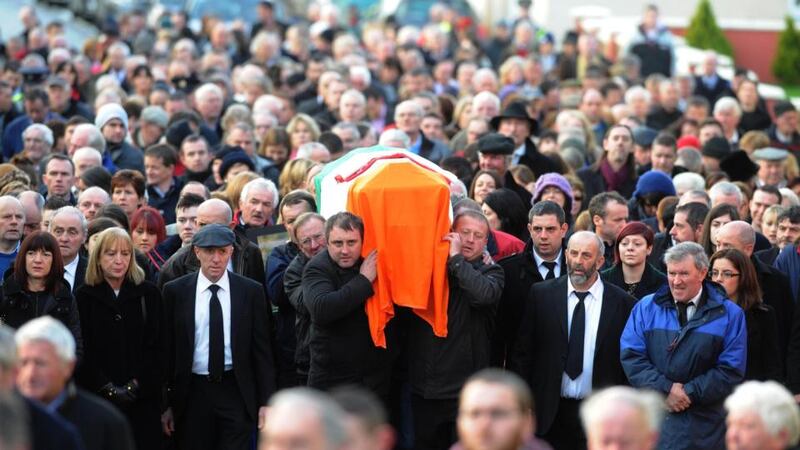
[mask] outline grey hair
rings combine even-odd
[[[713,116],[720,112],[728,110],[733,110],[735,114],[740,118],[742,114],[742,110],[737,100],[730,96],[726,96],[718,99],[715,104],[713,110]]]
[[[360,91],[351,88],[342,93],[340,97],[340,101],[341,103],[345,97],[351,97],[357,100],[362,106],[366,104],[366,98]]]
[[[357,139],[361,139],[361,134],[356,124],[349,122],[340,122],[331,127],[331,131],[335,133],[338,131],[344,131],[348,130],[352,132],[357,138]]]
[[[26,323],[18,329],[15,336],[15,340],[17,347],[35,341],[50,343],[54,348],[58,356],[65,362],[71,362],[76,360],[76,345],[74,337],[67,327],[59,321],[49,316],[42,316]]]
[[[700,174],[691,172],[684,172],[675,176],[672,181],[677,192],[683,192],[683,193],[696,190],[704,190],[705,186],[705,180]]]
[[[789,207],[794,206],[800,206],[800,199],[795,192],[788,188],[784,187],[779,189],[781,195],[784,202],[788,204]]]
[[[318,142],[307,142],[299,147],[297,151],[296,158],[300,158],[311,159],[312,153],[316,150],[324,151],[329,153],[328,148],[324,145]]]
[[[21,192],[17,195],[18,200],[22,201],[24,197],[33,197],[38,210],[41,211],[43,208],[45,203],[45,199],[43,195],[38,192],[30,190],[25,191]]]
[[[776,436],[782,431],[787,432],[787,447],[794,447],[800,439],[800,409],[791,394],[785,387],[774,381],[748,381],[738,386],[730,396],[725,400],[724,405],[730,416],[739,413],[751,412],[757,414],[763,422],[764,426],[772,436]]]
[[[84,156],[91,157],[97,161],[98,165],[102,165],[102,154],[98,150],[93,147],[89,146],[85,147],[81,147],[74,152],[72,158],[74,164],[75,159]]]
[[[86,123],[88,124],[78,124],[73,131],[73,135],[77,134],[85,130],[89,135],[86,145],[98,151],[102,155],[106,147],[106,143],[101,131],[95,125]]]
[[[643,97],[645,101],[649,104],[651,100],[651,95],[648,90],[641,86],[633,86],[627,90],[624,96],[624,100],[625,104],[629,104],[637,97]]]
[[[278,191],[275,185],[272,181],[265,178],[257,178],[248,182],[243,188],[240,195],[240,202],[245,202],[251,190],[256,189],[265,190],[271,193],[273,198],[273,205],[276,206],[279,204],[279,196]]]
[[[281,412],[288,410],[294,413],[307,412],[313,412],[318,418],[325,437],[325,449],[338,449],[347,442],[348,436],[344,420],[347,415],[343,409],[326,394],[306,387],[296,387],[279,391],[270,399],[269,406],[272,411]]]
[[[473,105],[487,101],[491,101],[499,111],[500,105],[501,107],[501,102],[498,96],[493,93],[489,91],[482,91],[474,96],[472,101]]]
[[[644,390],[640,391],[628,386],[614,386],[593,393],[580,407],[580,415],[584,429],[587,433],[591,433],[592,427],[603,420],[617,415],[621,406],[626,406],[634,409],[644,417],[650,432],[658,432],[664,416],[665,404],[662,396],[655,392]]]
[[[598,256],[602,256],[604,252],[605,246],[604,242],[597,234],[590,231],[578,231],[573,234],[570,238],[568,242],[569,247],[569,242],[576,238],[584,236],[588,237],[590,236],[594,239],[598,249]]]
[[[709,260],[702,246],[694,242],[682,242],[672,247],[665,252],[664,257],[665,264],[682,262],[687,256],[692,258],[695,266],[699,271],[707,270],[709,266]]]
[[[681,165],[690,171],[686,172],[696,176],[702,180],[702,176],[698,175],[702,168],[702,153],[696,148],[687,146],[682,148],[677,151],[677,157],[676,165]],[[705,186],[705,182],[700,188],[698,189],[703,189]],[[676,176],[682,175],[681,173]]]
[[[379,145],[403,148],[406,149],[411,146],[410,137],[403,131],[395,128],[384,131],[380,136],[379,141]],[[399,142],[403,145],[392,145],[398,142]]]
[[[424,115],[424,111],[422,107],[416,102],[412,100],[406,100],[397,105],[395,109],[395,120],[397,120],[397,115],[401,109],[407,107],[413,110],[416,115],[421,119]]]
[[[16,345],[14,335],[14,330],[5,324],[0,323],[0,369],[7,370],[12,368],[16,365],[17,357]]]
[[[735,195],[738,200],[738,207],[742,204],[743,199],[743,195],[741,190],[738,186],[731,182],[727,181],[719,181],[710,188],[708,192],[709,197],[713,200],[714,196],[721,195],[728,196]]]
[[[207,82],[199,87],[195,90],[194,95],[195,100],[199,100],[206,95],[211,94],[217,95],[224,100],[224,92],[220,87],[213,83]]]
[[[107,53],[109,54],[117,50],[119,50],[123,52],[124,56],[126,58],[130,56],[130,49],[127,44],[124,43],[124,42],[118,41],[114,43],[107,49]]]
[[[82,191],[78,198],[78,203],[80,203],[82,198],[86,195],[92,193],[98,192],[104,194],[106,199],[105,204],[111,203],[111,198],[108,192],[97,186],[92,186]]]
[[[25,128],[22,134],[23,139],[32,132],[37,131],[42,133],[44,141],[48,144],[48,146],[52,147],[54,143],[54,139],[52,130],[45,125],[37,123],[34,123]]]
[[[30,440],[30,419],[28,409],[20,396],[14,394],[10,392],[0,393],[0,448],[6,449],[29,448]]]
[[[48,230],[51,234],[53,232],[55,220],[59,215],[64,214],[71,214],[79,218],[84,238],[88,235],[88,223],[85,217],[81,211],[77,208],[73,206],[65,206],[60,208],[52,215],[49,226]]]

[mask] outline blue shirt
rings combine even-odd
[[[3,275],[13,263],[17,255],[19,248],[19,242],[14,251],[8,254],[0,252],[0,286],[3,282]]]

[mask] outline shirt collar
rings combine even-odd
[[[230,288],[228,272],[227,269],[219,280],[215,283],[211,282],[208,278],[206,278],[201,269],[198,273],[198,278],[197,285],[200,292],[207,290],[210,285],[215,284],[219,286],[222,290],[230,292]]]
[[[540,267],[545,260],[536,252],[535,248],[532,249],[534,260],[535,262],[537,267]],[[560,265],[562,250],[560,249],[556,257],[552,262],[555,262],[557,267]]]
[[[689,302],[686,304],[695,306],[697,308],[699,305],[699,301],[703,291],[702,285],[701,288],[697,294],[691,299],[690,298]]]
[[[602,296],[602,281],[598,273],[596,280],[588,290],[588,291],[594,299],[600,300]],[[567,296],[568,298],[572,293],[576,291],[572,284],[569,275],[567,278],[568,285]]]
[[[77,267],[80,257],[78,254],[73,260],[73,261],[65,265],[64,266],[64,270],[72,275],[74,275],[76,272]]]

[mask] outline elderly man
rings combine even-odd
[[[342,94],[339,101],[339,107],[338,109],[341,121],[355,123],[364,120],[366,113],[366,99],[362,93],[354,89],[349,89]]]
[[[268,299],[278,310],[276,316],[276,342],[279,348],[277,357],[279,363],[278,384],[279,388],[295,385],[297,380],[294,364],[296,345],[295,321],[295,311],[284,288],[284,277],[286,270],[294,258],[299,254],[300,250],[294,231],[294,222],[302,214],[316,211],[316,202],[314,198],[308,191],[296,190],[287,194],[281,201],[278,209],[281,223],[285,226],[291,240],[274,248],[269,254],[266,265],[267,295]]]
[[[82,254],[81,250],[86,240],[88,224],[86,219],[80,210],[71,206],[65,206],[56,211],[50,220],[49,231],[55,237],[58,242],[64,266],[64,280],[68,282],[73,293],[84,284],[88,261],[88,257]]]
[[[411,145],[408,150],[437,163],[446,157],[450,155],[450,150],[443,142],[431,140],[422,133],[420,126],[424,113],[420,105],[410,99],[397,105],[394,116],[396,127],[406,133],[411,141]]]
[[[13,329],[5,325],[0,324],[0,396],[4,397],[2,401],[11,401],[17,403],[18,408],[24,411],[21,418],[27,429],[20,429],[14,430],[30,436],[32,445],[28,447],[10,447],[14,449],[21,448],[25,449],[30,448],[34,450],[76,450],[85,448],[78,431],[72,424],[58,415],[52,414],[37,402],[18,395],[19,391],[15,389],[15,385],[19,368],[15,339]],[[0,425],[0,430],[4,431],[3,427],[13,424],[13,421],[3,421]],[[0,436],[0,441],[10,436]]]
[[[16,384],[19,392],[27,398],[38,402],[51,412],[64,418],[76,427],[87,450],[101,450],[111,448],[125,450],[133,450],[135,447],[131,430],[125,417],[119,411],[104,400],[74,385],[72,378],[76,363],[75,339],[65,325],[49,316],[44,316],[28,322],[18,329],[15,337],[19,362]]]
[[[523,204],[530,204],[532,196],[530,192],[522,186],[516,183],[512,174],[509,170],[512,160],[512,154],[514,151],[514,142],[512,138],[503,135],[499,133],[487,133],[477,141],[478,157],[478,162],[480,169],[494,172],[499,178],[503,179],[503,183],[504,187],[513,191],[522,199]]]
[[[724,96],[734,96],[730,84],[727,80],[721,78],[717,72],[717,54],[713,51],[707,51],[703,59],[702,69],[701,74],[694,77],[694,90],[693,95],[701,96],[708,100],[708,104],[712,105],[720,98]]]
[[[748,450],[752,449],[779,450],[794,448],[800,439],[800,410],[794,398],[783,386],[774,381],[749,381],[740,385],[725,401],[724,406],[728,413],[726,421],[727,428],[725,440],[727,450]]]
[[[228,271],[228,263],[234,251],[235,235],[229,227],[219,224],[210,224],[201,229],[192,239],[191,251],[200,263],[199,269],[164,285],[165,323],[173,324],[165,338],[165,373],[169,391],[168,408],[161,420],[167,435],[174,435],[178,450],[228,449],[241,450],[252,448],[253,431],[263,428],[266,418],[267,401],[275,389],[275,377],[270,334],[270,321],[262,284]]]
[[[661,430],[659,448],[682,449],[715,449],[724,447],[724,414],[722,402],[743,379],[745,373],[747,337],[744,313],[738,306],[726,298],[723,291],[706,279],[709,263],[702,246],[692,242],[683,242],[669,249],[665,255],[669,284],[657,292],[644,297],[634,307],[621,338],[621,360],[627,378],[634,387],[653,390],[668,395],[666,402],[669,414]]]
[[[587,433],[589,450],[608,450],[618,448],[633,450],[655,450],[658,439],[660,426],[664,413],[663,399],[657,394],[647,391],[638,391],[626,386],[615,386],[594,393],[581,407],[581,417],[586,434]]]
[[[566,251],[567,276],[534,284],[530,291],[511,363],[512,370],[520,374],[530,385],[537,401],[537,422],[536,433],[557,449],[586,449],[586,441],[579,419],[579,407],[592,390],[607,386],[627,383],[619,358],[619,339],[635,299],[613,284],[602,282],[598,270],[603,264],[603,241],[596,235],[586,230],[571,235]]]
[[[18,117],[4,127],[2,139],[2,149],[4,160],[8,161],[14,155],[22,151],[24,146],[23,137],[24,130],[34,123],[42,124],[50,120],[62,118],[49,110],[49,99],[47,93],[39,88],[33,88],[31,89],[26,89],[23,102],[25,114]]]
[[[647,115],[646,124],[649,127],[657,130],[661,130],[668,127],[682,118],[683,113],[679,107],[679,94],[678,87],[675,81],[667,79],[660,82],[658,86],[658,90],[659,94],[658,103]]]
[[[218,137],[222,137],[220,120],[224,104],[224,94],[221,88],[213,83],[205,83],[196,89],[194,93],[195,108],[200,115],[202,120],[210,129],[215,131]]]
[[[94,219],[97,212],[101,207],[111,203],[111,197],[107,192],[97,186],[93,186],[85,190],[79,195],[77,206],[88,222]]]
[[[511,165],[522,164],[528,166],[533,172],[536,179],[544,173],[559,172],[554,162],[539,152],[530,136],[537,131],[538,123],[528,115],[525,105],[519,102],[514,102],[504,109],[502,113],[492,118],[489,124],[500,134],[511,138],[514,142],[514,149],[511,160]]]
[[[756,241],[754,229],[744,221],[733,221],[724,225],[717,230],[717,250],[734,248],[745,254],[752,262],[762,294],[763,302],[774,309],[777,317],[779,346],[781,350],[781,359],[786,356],[789,339],[793,326],[794,309],[795,299],[791,291],[789,278],[779,270],[772,266],[766,264],[753,255]]]
[[[20,193],[17,197],[24,209],[25,221],[23,229],[23,239],[33,232],[40,230],[42,219],[42,212],[45,202],[44,196],[34,191],[25,191]]]
[[[273,396],[269,403],[270,413],[266,426],[262,429],[259,450],[279,450],[289,448],[301,448],[311,450],[339,450],[348,448],[348,435],[345,420],[346,413],[328,395],[303,387],[284,390]]]
[[[235,231],[242,237],[247,237],[247,230],[252,228],[255,229],[267,226],[273,223],[273,212],[278,204],[279,198],[277,188],[273,182],[264,178],[257,178],[247,183],[242,190],[239,203],[240,209],[235,217],[236,223]]]
[[[504,282],[503,270],[499,265],[486,263],[483,258],[490,231],[488,220],[482,213],[470,210],[463,210],[454,218],[452,231],[443,237],[450,247],[447,268],[450,289],[447,307],[447,337],[443,339],[435,335],[429,323],[415,315],[409,319],[409,334],[408,353],[415,356],[409,367],[409,381],[412,393],[411,402],[414,419],[415,449],[441,449],[452,445],[456,439],[455,428],[458,406],[458,395],[464,381],[474,372],[489,366],[490,358],[491,325],[502,293]]]
[[[308,159],[314,162],[323,164],[328,163],[331,159],[331,153],[326,146],[318,142],[309,142],[301,145],[298,149],[296,157]]]
[[[259,248],[248,239],[237,234],[236,241],[233,245],[233,253],[228,263],[229,269],[238,274],[264,284],[264,263]],[[158,287],[163,287],[165,283],[184,275],[198,270],[200,262],[191,250],[191,246],[183,247],[170,257],[160,270],[158,278]],[[209,224],[221,224],[233,229],[235,224],[230,206],[224,201],[217,199],[210,199],[202,203],[197,209],[197,224],[200,228]]]
[[[87,147],[93,148],[102,154],[105,154],[106,143],[102,133],[97,127],[92,124],[85,123],[76,125],[67,143],[67,151],[68,155],[73,156],[76,151],[80,148]],[[104,158],[104,166],[108,167]],[[110,157],[107,161],[110,162]]]
[[[47,156],[43,163],[44,171],[42,175],[43,184],[40,188],[40,192],[45,198],[53,196],[62,198],[70,204],[74,205],[76,200],[72,192],[75,178],[73,162],[65,155],[58,153],[54,153]]]
[[[10,196],[2,196],[0,199],[0,274],[4,274],[8,268],[12,266],[15,259],[22,239],[25,221],[25,212],[22,204],[17,198]],[[3,277],[0,275],[0,284],[1,286]]]
[[[159,106],[152,105],[144,108],[141,113],[139,121],[138,128],[134,133],[132,137],[138,147],[144,149],[159,142],[166,130],[168,122],[168,115],[166,111]]]
[[[71,159],[75,168],[75,180],[78,180],[85,171],[93,167],[99,167],[103,165],[102,154],[92,147],[82,147],[73,152]]]
[[[54,139],[52,131],[46,126],[42,124],[32,124],[23,131],[23,146],[22,155],[31,161],[34,165],[35,170],[38,172],[39,164],[51,151],[54,144]]]
[[[753,156],[759,166],[756,176],[756,186],[771,185],[780,188],[786,187],[787,183],[786,174],[786,170],[788,151],[783,149],[768,147],[754,151]]]
[[[742,110],[736,98],[726,96],[718,99],[713,108],[713,118],[718,121],[722,127],[723,132],[723,136],[732,146],[736,146],[741,136],[739,130],[739,125],[742,115]]]
[[[535,429],[535,414],[532,394],[526,382],[511,372],[505,372],[495,369],[484,369],[471,376],[464,384],[459,399],[457,427],[459,440],[458,445],[465,450],[480,450],[484,449],[505,450],[517,450],[523,448],[529,450],[550,450],[551,446],[532,436]]]
[[[113,103],[109,103],[99,108],[95,120],[95,126],[101,131],[106,143],[106,149],[109,153],[114,165],[117,169],[126,169],[137,170],[143,174],[145,173],[144,160],[142,151],[136,148],[126,141],[126,137],[128,133],[128,116],[124,109],[119,104]]]

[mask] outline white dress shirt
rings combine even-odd
[[[80,258],[77,254],[71,263],[67,263],[69,264],[64,265],[64,274],[63,276],[64,280],[68,282],[71,290],[75,287],[75,280],[78,263]]]
[[[204,276],[203,271],[199,270],[195,298],[195,342],[193,358],[192,372],[196,374],[205,375],[209,374],[208,366],[209,362],[209,329],[211,292],[208,288],[213,284],[220,286],[217,295],[221,305],[222,311],[224,334],[224,363],[226,371],[232,369],[231,332],[231,303],[229,278],[227,270],[217,282],[213,283]]]
[[[561,396],[565,398],[582,399],[588,396],[592,390],[593,362],[596,345],[596,337],[599,326],[604,288],[603,283],[598,275],[596,282],[588,289],[589,295],[584,299],[585,317],[584,350],[583,357],[583,372],[573,381],[566,373],[562,373]],[[578,299],[571,281],[568,276],[567,293],[568,308],[567,313],[567,333],[571,330],[572,319],[573,313],[578,303]]]
[[[549,270],[544,264],[545,260],[539,256],[534,248],[533,253],[534,261],[542,279],[546,279]],[[554,268],[555,277],[558,278],[561,272],[561,258],[562,250],[559,250],[558,254],[553,262],[556,264]]]

